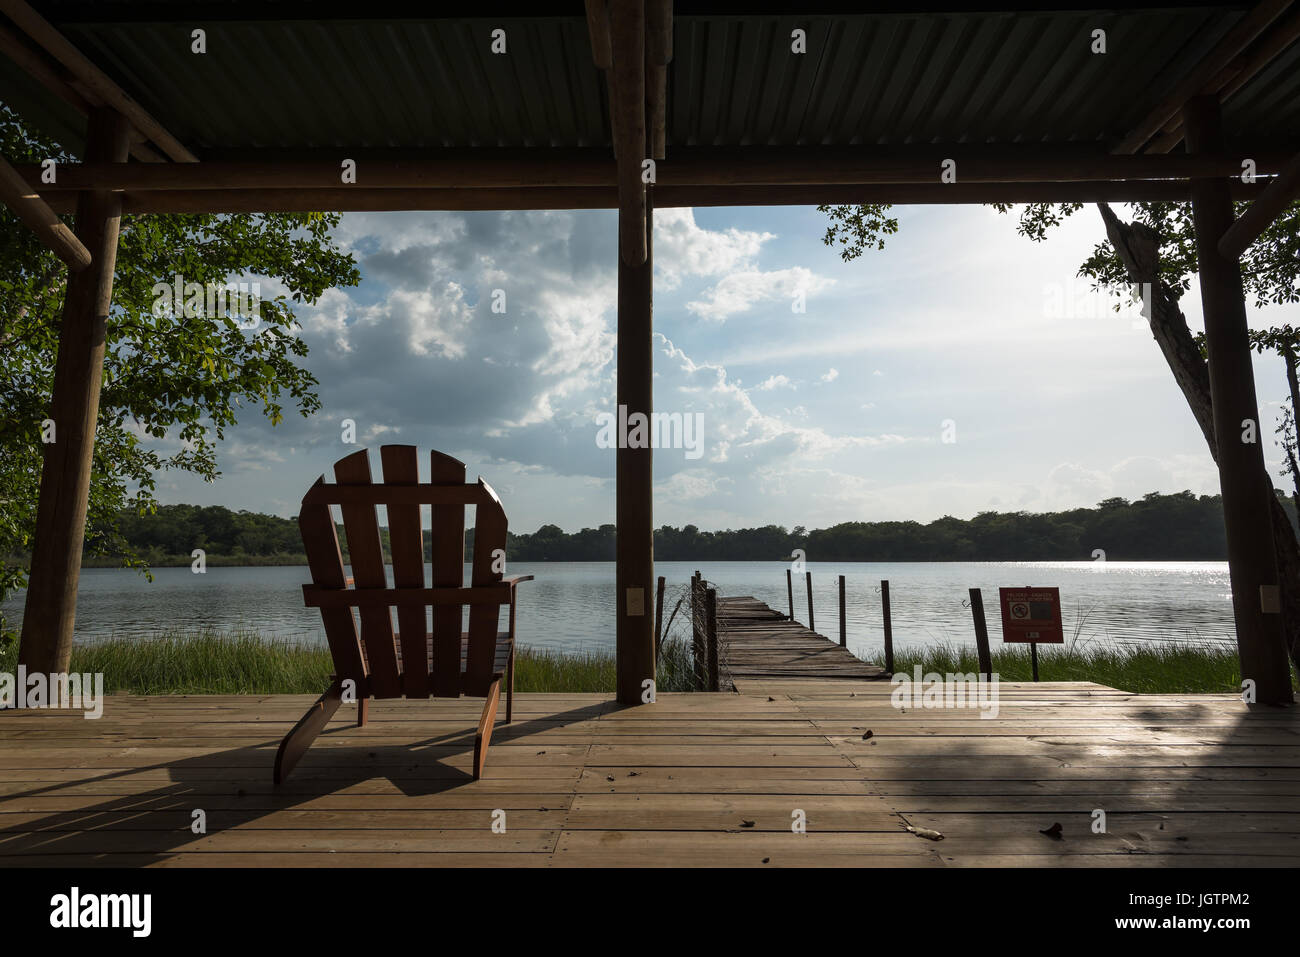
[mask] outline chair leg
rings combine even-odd
[[[473,776],[476,781],[481,777],[499,702],[502,678],[498,673],[493,679],[488,689],[476,736],[474,755]]]
[[[359,699],[358,706],[357,727],[361,727],[365,726],[368,720],[368,711],[370,699],[368,697]]]
[[[506,682],[507,682],[505,723],[510,723],[512,719],[513,691],[514,691],[514,648],[512,647],[508,661]]]
[[[279,785],[284,781],[321,731],[340,706],[342,697],[342,683],[336,680],[331,686],[312,706],[285,737],[280,744],[275,761],[273,778],[274,784]]]

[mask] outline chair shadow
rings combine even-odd
[[[75,781],[53,783],[2,796],[15,810],[0,817],[19,818],[20,823],[0,828],[0,857],[7,866],[148,865],[204,837],[191,829],[196,808],[204,811],[208,834],[255,822],[270,815],[292,810],[375,778],[387,778],[404,797],[417,798],[447,793],[476,783],[470,773],[443,760],[474,750],[475,727],[417,741],[391,745],[339,746],[309,750],[288,780],[277,786],[272,783],[272,767],[279,738],[185,759],[115,771]],[[64,797],[75,803],[87,789],[154,771],[166,771],[170,778],[167,784],[94,802],[90,807],[46,812],[21,810],[22,799]],[[614,706],[611,700],[533,719],[495,725],[492,747],[595,718]],[[324,729],[321,738],[356,732],[355,723]],[[485,779],[492,779],[491,751]]]

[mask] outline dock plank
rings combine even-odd
[[[879,680],[887,677],[880,667],[859,659],[836,642],[792,620],[752,596],[720,596],[717,601],[719,657],[723,674],[729,677],[731,687],[748,689],[751,680],[790,678],[815,678],[831,680]]]

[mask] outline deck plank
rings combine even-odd
[[[515,722],[498,727],[483,780],[470,775],[477,701],[376,701],[365,729],[341,709],[285,787],[273,787],[269,774],[277,740],[312,700],[311,696],[109,697],[99,721],[56,710],[0,712],[0,866],[487,866],[729,865],[744,866],[1295,866],[1300,863],[1300,718],[1295,709],[1251,709],[1231,695],[1135,695],[1089,683],[1002,684],[996,718],[981,718],[976,709],[896,709],[888,683],[855,677],[808,678],[787,674],[739,679],[739,692],[659,695],[656,705],[619,709],[608,695],[518,695]],[[1107,812],[1107,833],[1091,834],[1092,814],[1099,807]],[[908,824],[941,832],[945,840],[931,842],[905,830]],[[208,834],[189,829],[196,808],[207,815]],[[1039,832],[1058,821],[1065,832],[1060,842]],[[505,834],[490,829],[497,810],[505,811]],[[802,812],[807,833],[791,830],[795,812]]]

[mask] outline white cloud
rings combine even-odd
[[[785,299],[792,301],[800,292],[809,297],[834,285],[834,280],[817,275],[803,266],[765,272],[755,268],[729,274],[704,293],[701,298],[687,303],[686,309],[707,320],[722,321],[735,314],[747,311],[759,302]]]
[[[721,231],[704,229],[696,225],[693,208],[671,208],[654,211],[654,226],[655,285],[657,290],[666,292],[678,288],[686,277],[722,275],[752,262],[764,244],[776,238],[773,233],[742,230],[733,228]]]

